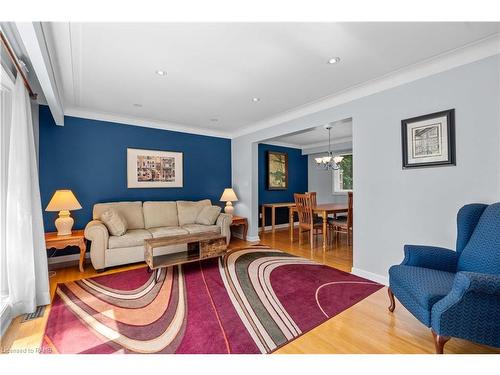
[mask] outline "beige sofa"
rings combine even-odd
[[[97,270],[102,270],[108,267],[137,262],[144,261],[144,239],[163,237],[181,234],[187,234],[211,232],[219,233],[225,236],[228,244],[230,239],[230,228],[232,216],[224,213],[220,213],[214,225],[204,225],[195,223],[198,214],[204,206],[211,205],[210,199],[195,202],[187,201],[174,201],[120,202],[95,204],[93,208],[93,220],[87,224],[84,234],[86,239],[91,241],[90,257],[93,267]],[[112,236],[105,225],[100,220],[102,213],[111,208],[123,217],[127,223],[127,232],[121,236]],[[165,253],[175,251],[175,249],[169,248]],[[182,247],[176,251],[182,251]]]

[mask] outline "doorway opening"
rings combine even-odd
[[[353,217],[354,207],[349,210],[349,194],[353,194],[354,187],[353,124],[352,117],[267,139],[258,142],[257,164],[258,168],[258,190],[259,236],[264,244],[350,272],[352,268],[353,250],[352,230],[354,225],[349,224],[347,229],[343,221],[349,221]],[[295,202],[294,193],[315,193],[314,225],[312,247],[309,235],[303,232],[299,243],[300,222]],[[336,157],[337,165],[323,163],[329,156]],[[328,127],[331,127],[329,140]]]

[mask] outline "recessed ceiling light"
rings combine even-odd
[[[167,72],[162,70],[157,70],[156,73],[161,76],[166,76],[167,74]]]
[[[252,101],[255,102],[259,102],[260,100],[260,98],[256,97],[252,98]]]
[[[340,61],[340,57],[334,57],[328,60],[329,65],[330,64],[335,64],[339,62]]]
[[[134,103],[133,106],[136,107],[140,108],[144,106],[143,105],[138,103]]]

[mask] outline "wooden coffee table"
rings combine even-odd
[[[227,250],[226,237],[216,233],[201,233],[199,234],[190,234],[148,239],[145,240],[145,261],[149,267],[150,271],[162,268],[221,256],[225,254]],[[155,249],[176,245],[182,245],[186,244],[186,251],[177,252],[160,255],[155,255]]]

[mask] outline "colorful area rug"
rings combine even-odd
[[[42,345],[42,353],[270,353],[370,295],[383,286],[377,283],[273,249],[253,247],[233,251],[222,258],[172,267],[149,273],[143,268],[58,285],[50,313]]]

